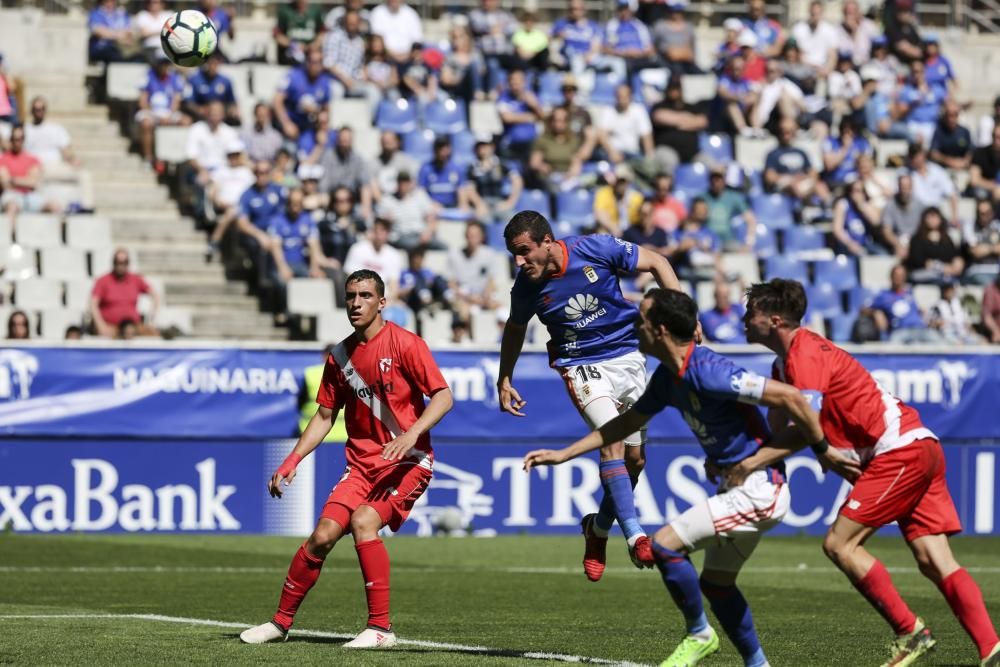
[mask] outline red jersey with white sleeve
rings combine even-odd
[[[382,460],[383,446],[413,426],[425,409],[424,396],[430,396],[448,386],[422,338],[388,321],[370,341],[360,341],[354,333],[336,346],[327,361],[316,400],[318,404],[335,411],[344,407],[347,434],[346,455],[348,465],[372,479],[399,462]],[[423,460],[433,458],[429,434],[424,432],[410,452],[408,457]]]
[[[866,465],[873,457],[903,447],[923,438],[937,439],[933,432],[924,426],[917,411],[886,391],[855,358],[825,338],[809,330],[799,329],[794,337],[784,360],[776,358],[772,371],[773,377],[796,387],[808,398],[813,408],[819,413],[822,428],[830,445]]]

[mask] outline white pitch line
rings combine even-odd
[[[495,654],[499,657],[505,657],[573,663],[612,665],[619,667],[649,667],[640,663],[613,660],[583,656],[531,651],[522,651],[419,640],[398,639],[396,644],[441,650],[488,655]],[[166,616],[157,614],[144,614],[69,613],[65,614],[8,614],[0,615],[0,620],[24,620],[99,619],[134,620],[196,625],[233,629],[245,629],[252,626],[248,624],[206,619]],[[356,635],[312,630],[293,630],[289,633],[292,638],[299,636],[333,639],[351,639]]]

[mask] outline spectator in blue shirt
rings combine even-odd
[[[704,198],[696,197],[691,203],[688,216],[675,233],[676,244],[671,262],[678,276],[683,279],[695,281],[711,280],[714,276],[720,260],[721,243],[717,235],[707,227],[708,215],[708,205]]]
[[[926,71],[924,63],[920,61],[915,61],[910,65],[911,75],[910,80],[899,93],[899,102],[907,108],[905,118],[910,140],[921,144],[926,147],[931,143],[940,112],[941,106],[948,94],[946,88],[930,84],[926,77]]]
[[[281,213],[287,195],[285,189],[272,181],[272,167],[269,161],[259,161],[254,164],[255,183],[242,194],[239,203],[236,224],[241,244],[252,262],[259,287],[266,277],[267,262],[266,257],[270,253],[271,239],[267,232],[271,220]]]
[[[421,321],[418,314],[423,310],[436,307],[447,311],[451,310],[451,299],[453,295],[447,280],[442,276],[436,274],[424,265],[426,247],[418,246],[407,251],[408,267],[401,273],[399,283],[399,300],[406,304],[417,317],[418,334],[420,333]]]
[[[120,62],[126,60],[121,47],[129,48],[135,46],[135,36],[131,29],[130,17],[125,9],[117,6],[117,0],[102,0],[99,5],[92,10],[88,17],[88,29],[90,33],[88,48],[88,55],[91,62]]]
[[[779,121],[778,132],[779,145],[768,154],[765,163],[764,184],[766,190],[782,193],[800,202],[808,204],[815,195],[824,203],[829,203],[830,191],[826,184],[819,178],[816,171],[811,164],[808,156],[803,150],[792,145],[798,128],[797,122],[793,118],[784,117]]]
[[[953,94],[956,86],[956,81],[951,61],[940,53],[940,45],[937,35],[933,33],[928,33],[923,36],[925,58],[924,62],[927,82],[931,85],[944,89],[948,94]]]
[[[824,169],[823,178],[830,187],[835,187],[845,184],[849,177],[857,176],[857,160],[862,155],[871,153],[873,149],[867,139],[859,133],[859,129],[851,116],[843,116],[840,125],[840,133],[838,137],[830,136],[825,140],[822,155]]]
[[[908,139],[909,135],[903,117],[905,110],[904,106],[895,102],[893,98],[880,89],[881,75],[879,67],[870,63],[861,68],[862,90],[862,97],[865,101],[863,111],[866,128],[871,134],[882,138],[901,139]]]
[[[424,189],[431,199],[445,208],[467,208],[466,195],[463,187],[466,181],[466,172],[452,161],[452,148],[450,138],[446,136],[439,136],[434,140],[432,160],[421,167],[418,177],[418,186]]]
[[[765,16],[766,5],[765,0],[749,0],[748,5],[748,16],[743,19],[744,24],[757,38],[757,50],[762,56],[770,58],[779,56],[783,51],[787,38],[786,32],[777,20]]]
[[[911,291],[907,286],[907,271],[902,265],[896,265],[890,272],[890,288],[879,292],[866,306],[862,312],[872,316],[883,338],[895,343],[903,344],[943,342],[943,338],[939,332],[928,327]]]
[[[273,106],[281,129],[286,138],[294,140],[307,128],[315,125],[320,110],[328,107],[332,96],[332,77],[323,69],[322,52],[317,49],[310,49],[307,54],[305,65],[291,70],[275,95]]]
[[[219,71],[223,59],[220,51],[215,51],[201,68],[189,78],[184,92],[183,110],[194,120],[200,120],[205,117],[209,102],[220,101],[224,104],[227,124],[238,126],[240,122],[240,115],[231,80]]]
[[[739,303],[732,303],[730,296],[730,285],[717,277],[715,281],[714,297],[715,301],[714,307],[699,314],[699,320],[702,326],[703,333],[709,342],[735,344],[746,343],[743,322],[745,307]]]
[[[145,84],[141,90],[135,120],[139,124],[140,146],[145,161],[151,164],[154,160],[154,137],[155,127],[161,125],[186,125],[190,123],[189,119],[180,112],[180,106],[184,85],[183,80],[173,69],[169,60],[161,53],[155,65],[151,67]]]
[[[223,38],[227,38],[231,43],[235,38],[235,29],[232,15],[230,10],[219,6],[218,0],[198,0],[197,9],[200,11],[211,21],[217,32],[219,37],[219,43],[218,52],[222,53],[224,61],[226,60],[223,45]]]
[[[550,55],[557,63],[578,75],[582,74],[599,54],[602,37],[602,29],[597,22],[587,18],[584,0],[570,0],[568,7],[568,16],[557,19],[550,32],[552,40],[560,42],[558,50],[550,47]]]
[[[656,58],[651,34],[645,25],[633,16],[637,6],[637,0],[616,0],[616,16],[605,25],[602,48],[604,56],[599,63],[611,68],[620,80],[626,80],[632,73],[645,68],[658,67],[659,63]]]
[[[943,112],[934,133],[930,148],[930,159],[946,168],[960,170],[968,169],[971,163],[972,154],[975,147],[969,130],[959,124],[960,106],[953,100],[949,99],[944,105]]]
[[[536,97],[527,87],[524,70],[512,70],[508,76],[507,88],[497,100],[497,108],[504,128],[501,141],[500,152],[503,157],[517,160],[525,165],[530,157],[532,145],[537,136],[536,122],[544,118],[544,112]]]

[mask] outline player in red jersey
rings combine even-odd
[[[934,582],[977,647],[983,666],[1000,666],[1000,643],[977,584],[953,556],[947,536],[961,531],[961,525],[945,481],[945,460],[939,440],[922,422],[917,411],[883,389],[856,359],[823,337],[799,326],[807,308],[804,288],[795,281],[777,279],[751,286],[744,320],[748,342],[759,343],[777,353],[773,376],[802,390],[819,413],[827,443],[820,443],[817,452],[830,445],[860,464],[860,473],[846,465],[837,471],[855,484],[824,540],[824,553],[845,573],[855,587],[890,624],[897,636],[888,666],[910,665],[936,643],[932,633],[902,600],[883,564],[864,548],[865,541],[882,526],[896,520],[922,574]],[[751,471],[784,458],[795,450],[765,447],[727,472],[731,484]],[[787,416],[771,410],[768,418],[774,432],[788,427]]]
[[[284,642],[299,605],[317,580],[325,559],[340,538],[349,532],[353,535],[364,584],[369,613],[367,627],[344,648],[388,648],[397,642],[389,620],[389,556],[377,532],[385,525],[397,531],[431,480],[433,455],[428,431],[452,408],[452,395],[425,342],[416,335],[382,319],[381,312],[385,306],[384,283],[377,273],[365,269],[352,273],[345,282],[347,313],[355,332],[335,347],[328,359],[316,401],[320,406],[287,458],[269,480],[268,489],[273,497],[282,497],[281,485],[292,484],[298,462],[318,447],[330,429],[339,410],[345,407],[348,438],[346,446],[347,469],[331,492],[314,531],[293,557],[281,594],[277,612],[270,621],[242,632],[239,639],[246,643]],[[425,408],[424,395],[431,397]]]

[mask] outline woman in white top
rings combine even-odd
[[[135,19],[133,24],[141,43],[143,51],[147,59],[151,63],[161,48],[160,39],[160,33],[164,24],[173,13],[165,8],[163,0],[147,0],[145,9],[139,12]]]

